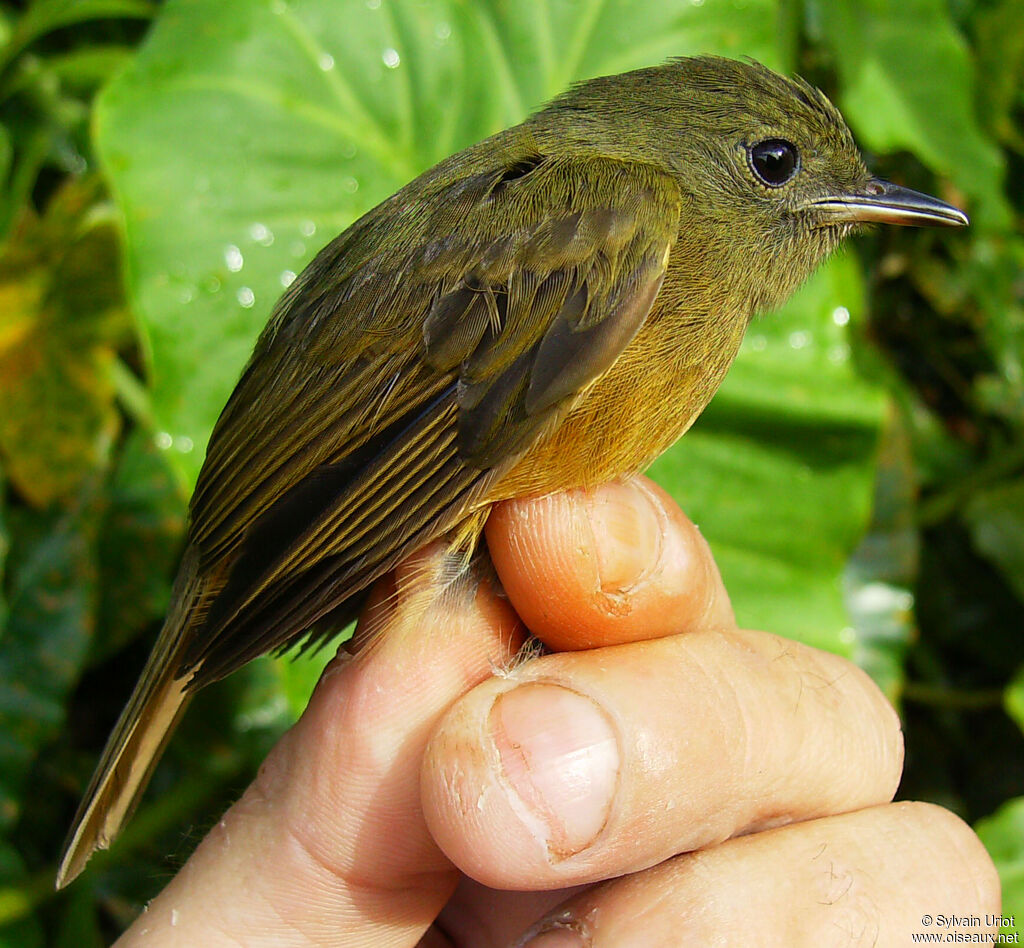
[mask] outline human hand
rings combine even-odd
[[[901,774],[902,746],[898,718],[868,677],[846,660],[769,634],[737,630],[717,569],[700,534],[658,488],[641,478],[595,490],[510,502],[495,508],[487,527],[488,547],[510,601],[479,570],[464,577],[438,602],[422,595],[424,574],[443,566],[438,546],[416,554],[377,587],[361,621],[354,656],[345,651],[327,668],[303,717],[273,750],[253,783],[119,944],[233,946],[507,946],[533,934],[532,948],[706,945],[906,945],[926,914],[985,915],[999,910],[998,882],[988,856],[969,828],[940,807],[917,803],[889,804]],[[556,653],[516,665],[525,630],[518,616]]]

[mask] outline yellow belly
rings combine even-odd
[[[588,487],[642,470],[686,431],[713,396],[735,356],[748,321],[745,314],[696,318],[655,312],[613,366],[583,393],[559,425],[536,444],[487,492],[485,503],[532,494],[541,494],[574,487]]]

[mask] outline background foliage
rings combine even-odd
[[[55,897],[51,882],[61,838],[108,730],[135,678],[167,602],[187,501],[209,431],[273,302],[317,249],[356,217],[435,160],[518,119],[573,80],[702,52],[749,56],[813,80],[838,101],[877,173],[966,206],[974,222],[969,232],[882,231],[860,239],[820,271],[783,312],[756,322],[724,387],[695,429],[653,469],[711,539],[742,621],[851,655],[877,678],[901,710],[908,738],[903,796],[939,801],[975,824],[1003,872],[1007,912],[1024,919],[1024,246],[1020,228],[1024,158],[1024,2],[1013,0],[379,0],[38,0],[0,6],[0,946],[103,944],[132,918],[252,773],[274,738],[299,712],[323,660],[261,661],[199,697],[155,778],[154,789],[111,858],[101,856],[71,890]]]

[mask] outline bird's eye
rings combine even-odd
[[[771,187],[778,187],[784,185],[795,175],[799,168],[799,152],[794,144],[782,139],[767,139],[750,147],[748,155],[751,168],[760,181]]]

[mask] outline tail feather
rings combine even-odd
[[[108,848],[132,814],[173,731],[191,697],[187,676],[181,676],[181,660],[186,630],[194,619],[198,588],[192,572],[183,566],[174,598],[175,602],[132,695],[113,730],[71,826],[57,872],[56,888],[62,888],[78,877],[95,850]]]

